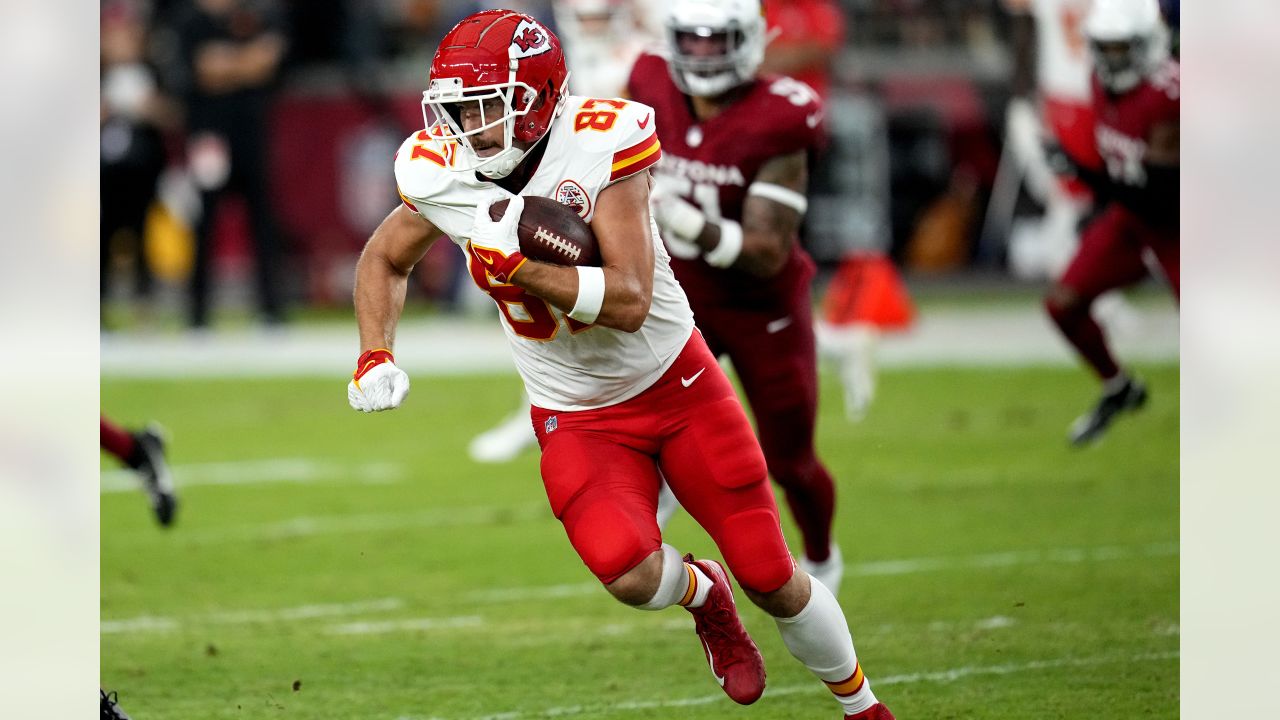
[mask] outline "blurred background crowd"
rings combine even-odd
[[[404,136],[423,126],[420,100],[435,43],[457,20],[482,7],[522,9],[558,29],[572,64],[602,32],[585,31],[576,14],[631,12],[626,37],[661,41],[661,4],[598,0],[485,3],[438,0],[102,0],[102,148],[101,284],[104,329],[177,325],[202,328],[235,316],[275,325],[315,308],[348,307],[356,257],[369,233],[397,201],[390,159]],[[844,259],[863,252],[889,258],[908,278],[951,277],[1037,281],[1060,269],[1038,243],[1036,229],[1049,202],[1005,146],[1016,100],[1035,93],[1035,59],[1027,53],[1033,4],[1024,0],[769,0],[764,4],[773,37],[764,68],[803,78],[827,98],[830,145],[816,170],[804,242],[829,277]],[[470,305],[458,253],[439,243],[416,271],[410,299],[452,312]],[[1077,33],[1087,0],[1057,0],[1059,35]],[[1083,43],[1066,48],[1085,60]]]

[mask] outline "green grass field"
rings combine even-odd
[[[167,425],[183,503],[176,528],[157,528],[140,493],[120,490],[102,494],[102,682],[141,720],[224,718],[518,719],[523,718],[839,718],[836,703],[784,649],[771,621],[739,596],[745,622],[766,656],[770,689],[756,705],[741,709],[724,698],[709,675],[687,613],[632,611],[609,598],[580,563],[545,505],[534,453],[503,467],[474,465],[463,451],[469,438],[511,410],[519,380],[503,377],[416,378],[407,404],[396,412],[364,417],[346,407],[344,378],[102,383],[102,408],[125,423],[157,418]],[[901,720],[1178,717],[1178,368],[1147,366],[1153,399],[1141,414],[1121,420],[1100,445],[1080,452],[1065,447],[1065,426],[1094,396],[1094,382],[1077,369],[902,370],[883,373],[876,405],[862,424],[844,421],[833,379],[825,376],[819,447],[841,488],[837,531],[848,566],[841,597],[867,676]],[[714,548],[687,516],[679,516],[667,535],[680,549],[708,555]],[[126,479],[104,458],[104,488],[119,488]]]

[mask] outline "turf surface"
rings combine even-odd
[[[651,614],[622,607],[591,581],[545,506],[534,453],[502,467],[473,465],[463,452],[469,438],[509,411],[519,386],[515,377],[414,378],[413,392],[401,410],[367,417],[347,408],[343,378],[158,382],[103,380],[102,407],[122,423],[157,418],[167,426],[183,504],[176,528],[157,528],[139,492],[113,491],[102,494],[102,682],[135,718],[406,718],[839,718],[831,698],[787,653],[767,617],[751,607],[742,612],[769,666],[769,692],[752,708],[733,707],[710,678],[688,616],[678,608]],[[825,376],[819,447],[841,488],[837,531],[849,566],[841,596],[868,677],[900,718],[1172,718],[1178,714],[1178,369],[1142,367],[1153,394],[1143,413],[1121,420],[1099,446],[1076,452],[1065,447],[1065,428],[1097,390],[1084,372],[1067,368],[901,370],[885,373],[869,418],[855,425],[842,419],[836,384]],[[708,555],[713,548],[687,516],[679,516],[667,535],[680,549]],[[126,479],[104,458],[104,488],[118,488]]]

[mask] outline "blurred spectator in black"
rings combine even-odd
[[[273,211],[267,171],[268,116],[276,80],[288,45],[282,8],[275,0],[190,0],[175,5],[173,27],[179,47],[180,68],[175,80],[182,87],[187,105],[188,161],[193,178],[201,190],[202,212],[196,235],[196,254],[191,285],[190,325],[199,329],[209,324],[212,229],[219,201],[229,189],[240,192],[248,208],[252,244],[256,251],[257,288],[261,312],[268,323],[279,323],[284,317],[280,277],[281,247]]]
[[[100,293],[104,302],[110,294],[112,270],[117,255],[128,253],[132,259],[134,294],[140,298],[150,297],[153,283],[143,244],[147,213],[156,196],[158,179],[166,164],[162,128],[172,125],[172,111],[159,91],[156,75],[147,58],[148,20],[146,7],[138,0],[109,0],[101,5],[101,201],[100,222],[101,246]]]

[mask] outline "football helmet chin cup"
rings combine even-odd
[[[1084,33],[1088,42],[1095,73],[1103,87],[1114,93],[1122,93],[1133,89],[1167,57],[1167,32],[1162,20],[1158,0],[1095,0],[1084,24]],[[1115,50],[1118,45],[1124,45],[1124,51]]]
[[[685,94],[704,97],[714,97],[750,81],[755,75],[764,57],[765,39],[765,22],[759,0],[686,0],[670,4],[665,23],[669,71],[676,86]],[[709,56],[686,53],[681,47],[681,36],[687,34],[701,38],[724,37],[725,53]]]
[[[476,171],[491,179],[506,178],[519,164],[531,148],[546,137],[553,120],[561,113],[567,98],[568,71],[559,42],[554,34],[532,17],[504,10],[488,10],[468,16],[443,37],[431,66],[428,88],[423,95],[423,115],[428,135],[441,144],[456,142],[460,149],[449,169],[461,172]],[[504,128],[501,149],[493,155],[481,157],[471,144],[474,137],[500,125]],[[463,103],[476,103],[480,111],[480,125],[467,131],[462,125]],[[495,98],[501,101],[501,113],[491,117],[485,106]],[[526,144],[525,148],[517,147],[516,142]]]

